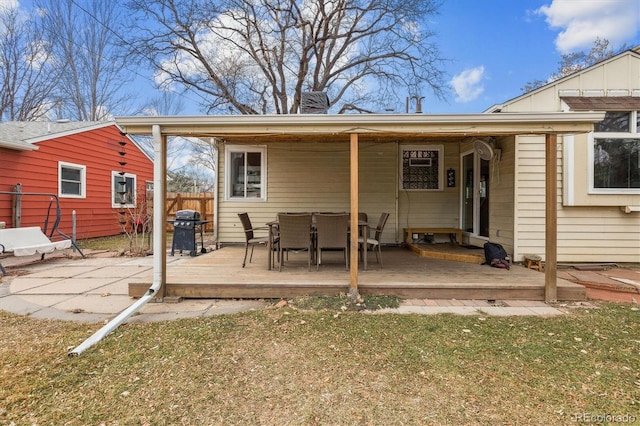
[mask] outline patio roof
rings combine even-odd
[[[386,136],[408,135],[425,136],[454,136],[458,137],[484,135],[544,134],[551,133],[580,133],[592,131],[594,122],[600,121],[605,117],[603,112],[550,112],[546,113],[450,114],[365,114],[329,115],[321,114],[287,115],[181,116],[151,116],[117,117],[116,122],[124,132],[133,135],[150,135],[154,126],[158,126],[160,135],[168,136],[215,137],[227,138],[247,136],[256,137],[296,135],[324,135],[338,137],[344,137],[352,134]]]

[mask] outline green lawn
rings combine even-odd
[[[576,309],[565,315],[551,318],[373,314],[339,309],[302,311],[289,307],[161,323],[125,325],[79,357],[69,358],[66,354],[101,326],[33,319],[0,313],[0,424],[103,425],[215,424],[308,425],[576,424],[579,420],[640,420],[640,313],[636,305],[601,304],[599,309]]]

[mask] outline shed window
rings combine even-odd
[[[123,207],[127,208],[134,208],[136,205],[136,175],[120,172],[112,171],[112,208],[119,208]]]
[[[618,111],[612,112],[606,112],[604,120],[594,126],[593,142],[591,146],[592,164],[592,172],[591,193],[638,193],[640,189],[640,115],[639,111],[623,112]]]
[[[58,165],[58,193],[60,197],[69,198],[85,198],[86,194],[86,166],[71,163],[59,162]]]
[[[263,147],[249,146],[226,146],[225,169],[225,196],[227,200],[255,200],[262,201],[266,200],[266,149]]]

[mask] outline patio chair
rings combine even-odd
[[[241,222],[245,233],[245,252],[242,267],[245,267],[249,246],[251,246],[251,254],[249,258],[251,264],[254,247],[263,244],[267,247],[269,240],[269,235],[263,236],[255,236],[253,231],[264,231],[271,232],[268,226],[254,228],[247,213],[238,213]],[[273,236],[273,241],[276,245],[278,241],[278,236]],[[268,256],[273,256],[273,251],[272,249]]]
[[[358,215],[358,221],[367,223],[368,221],[368,217],[367,213],[361,212],[359,212]],[[359,233],[358,236],[361,237],[363,237],[359,229]]]
[[[311,260],[313,255],[312,222],[312,215],[309,213],[302,213],[298,214],[292,213],[278,213],[279,240],[279,257],[280,261],[279,268],[280,272],[285,261],[285,252],[288,258],[288,253],[291,251],[299,252],[300,251],[308,251],[308,270],[310,271]]]
[[[390,213],[381,213],[376,228],[372,229],[369,229],[369,232],[374,231],[374,236],[372,237],[367,236],[367,238],[359,237],[358,244],[366,244],[371,247],[376,251],[376,256],[377,260],[381,267],[383,266],[381,255],[381,236]]]
[[[349,220],[349,214],[316,214],[316,267],[317,271],[322,261],[322,248],[342,249],[343,250],[346,267],[348,270],[349,252],[348,240]]]

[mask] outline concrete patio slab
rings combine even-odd
[[[113,279],[107,278],[68,278],[70,279],[58,280],[52,283],[21,291],[20,294],[80,294],[92,291],[114,281]]]
[[[18,279],[13,279],[10,283],[9,288],[11,293],[18,294],[34,288],[38,288],[60,281],[60,278],[41,278],[30,276],[23,276]]]
[[[113,315],[122,311],[129,307],[133,302],[130,297],[123,295],[98,296],[91,294],[82,294],[69,298],[51,306],[52,307],[63,311],[74,312],[84,312],[104,314],[109,314]]]

